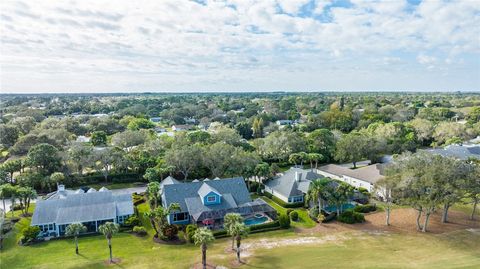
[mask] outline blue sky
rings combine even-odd
[[[183,1],[179,0],[145,1],[89,1],[44,1],[1,1],[0,6],[0,92],[111,92],[134,91],[271,91],[276,90],[299,91],[380,91],[439,91],[480,90],[480,1],[435,1],[295,0],[271,0]]]

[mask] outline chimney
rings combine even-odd
[[[57,190],[60,191],[65,191],[65,185],[61,184],[60,183],[57,187]]]
[[[295,181],[298,182],[299,182],[299,175],[297,170],[295,173]]]

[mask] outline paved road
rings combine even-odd
[[[119,194],[123,194],[127,193],[131,194],[136,192],[139,193],[144,192],[146,189],[146,187],[131,187],[133,188],[116,189],[110,190],[113,192],[111,193]],[[5,202],[5,206],[6,212],[9,212],[10,211],[11,201],[10,199],[6,199]],[[3,202],[4,201],[0,200],[0,208],[4,209],[3,208]],[[31,201],[31,203],[35,203],[36,201],[35,199]],[[18,200],[16,200],[16,203],[18,203]]]

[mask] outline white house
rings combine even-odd
[[[66,228],[69,224],[79,222],[87,227],[87,233],[98,232],[98,227],[106,222],[123,223],[127,219],[134,214],[133,202],[130,194],[115,194],[103,186],[98,192],[92,188],[85,192],[83,189],[73,190],[66,190],[64,185],[59,185],[57,191],[48,195],[46,200],[38,200],[32,217],[31,226],[38,226],[41,231],[40,236],[46,237],[49,236],[57,237],[65,235]]]
[[[317,169],[317,173],[327,177],[339,180],[347,183],[357,188],[362,187],[366,189],[370,192],[374,192],[375,183],[384,177],[382,174],[383,170],[382,164],[375,164],[362,167],[356,169],[352,169],[338,165],[334,164],[327,164],[329,165],[322,166]]]
[[[192,130],[194,127],[191,125],[173,125],[172,128],[173,131],[183,131]]]

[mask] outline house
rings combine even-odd
[[[287,203],[295,203],[304,202],[304,196],[308,191],[311,180],[322,178],[324,177],[322,175],[317,173],[312,170],[307,170],[299,168],[293,167],[280,176],[269,181],[265,182],[265,191],[275,196],[283,201]]]
[[[357,188],[361,187],[366,189],[370,192],[374,192],[374,186],[376,182],[384,177],[382,174],[383,172],[383,164],[377,164],[369,165],[355,169],[351,169],[340,165],[334,164],[327,164],[329,165],[322,166],[317,169],[318,173],[326,177],[339,180],[347,183]]]
[[[158,134],[162,134],[167,132],[168,131],[164,128],[157,126],[154,128],[154,131]]]
[[[193,223],[204,226],[211,227],[221,227],[224,216],[228,213],[238,213],[247,218],[256,214],[266,214],[271,218],[276,218],[276,211],[264,201],[261,199],[252,200],[244,180],[242,177],[223,179],[197,181],[195,182],[181,183],[173,178],[169,177],[162,182],[161,187],[162,206],[167,207],[174,203],[178,203],[181,208],[179,212],[175,212],[169,215],[168,220],[169,224],[186,224]]]
[[[86,191],[81,189],[75,190],[66,190],[64,185],[58,185],[58,191],[48,194],[45,200],[38,200],[32,217],[31,226],[38,226],[41,231],[40,236],[47,237],[51,236],[56,237],[65,235],[66,228],[69,224],[79,222],[83,224],[87,227],[87,233],[91,233],[98,232],[98,227],[106,222],[112,222],[121,224],[134,214],[133,204],[132,199],[130,194],[116,194],[104,187],[97,191],[91,188]]]
[[[278,120],[277,119],[276,124],[280,126],[292,125],[294,122],[291,120]]]
[[[172,128],[173,131],[185,131],[192,130],[194,128],[193,125],[173,125]]]
[[[449,145],[444,148],[434,149],[429,149],[424,151],[434,154],[438,154],[441,155],[445,157],[452,157],[457,158],[462,160],[466,160],[470,158],[480,159],[480,145]]]
[[[88,137],[80,135],[81,136],[77,136],[76,141],[76,142],[83,143],[89,143],[90,141],[90,137]]]
[[[151,121],[155,123],[157,123],[161,121],[162,119],[162,117],[151,117],[150,120]]]

